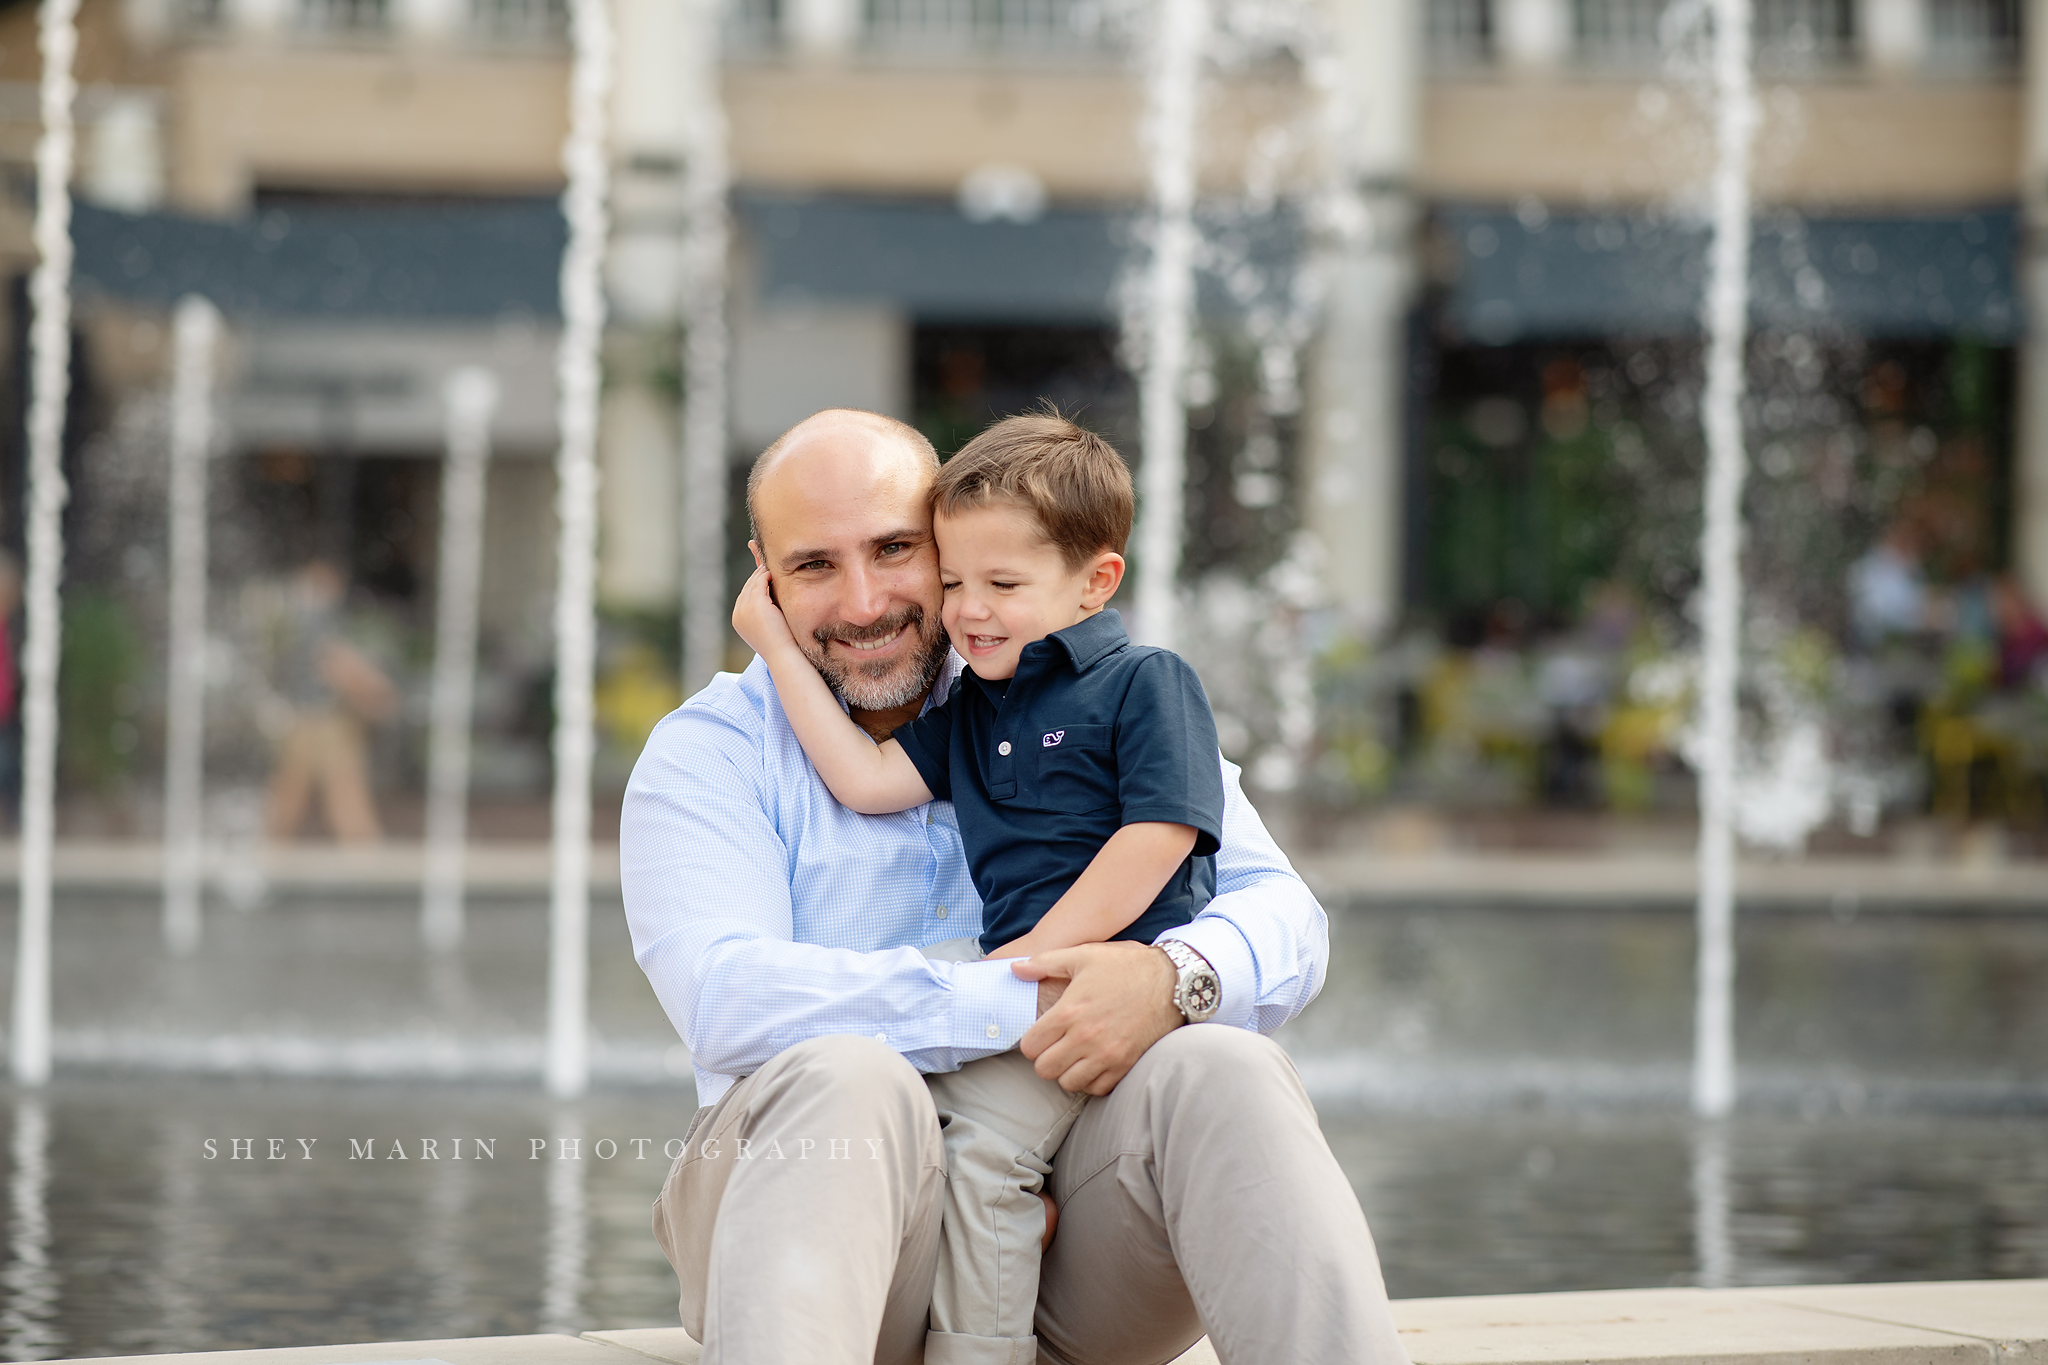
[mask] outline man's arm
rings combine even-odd
[[[636,958],[681,1037],[703,1069],[728,1076],[745,1076],[794,1043],[825,1035],[852,1034],[881,1038],[924,1071],[942,1071],[1014,1045],[1036,1013],[1034,988],[1011,977],[1005,963],[934,963],[911,947],[865,952],[792,942],[791,852],[777,832],[757,730],[700,697],[659,724],[636,766],[625,798],[621,832],[622,890]],[[733,687],[730,706],[744,705]]]
[[[1192,922],[1160,936],[1184,940],[1210,963],[1221,983],[1221,1005],[1213,1021],[1271,1034],[1298,1015],[1320,992],[1328,966],[1328,915],[1273,840],[1241,788],[1239,767],[1221,759],[1225,808],[1220,849],[1216,855],[1217,893]]]

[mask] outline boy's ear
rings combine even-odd
[[[1082,604],[1085,609],[1093,610],[1104,606],[1118,589],[1126,571],[1126,565],[1123,556],[1115,552],[1103,551],[1086,568]]]

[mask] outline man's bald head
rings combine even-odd
[[[912,426],[886,415],[858,409],[837,408],[819,411],[790,428],[764,449],[751,467],[745,491],[751,538],[762,542],[760,488],[769,475],[787,459],[791,461],[837,463],[856,459],[872,466],[897,456],[918,467],[927,485],[941,466],[931,441]]]

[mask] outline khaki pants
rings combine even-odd
[[[1053,1159],[1087,1100],[1037,1076],[1030,1061],[1014,1050],[965,1064],[959,1071],[926,1077],[942,1129],[947,1178],[940,1256],[931,1307],[931,1330],[926,1347],[927,1365],[1032,1365],[1038,1354],[1033,1330],[1047,1211],[1038,1193],[1053,1170]]]
[[[286,840],[296,838],[317,785],[321,794],[326,818],[338,842],[369,843],[380,840],[382,832],[368,780],[367,739],[361,721],[339,709],[298,713],[281,741],[269,791],[266,827],[271,839]]]
[[[1151,1048],[1114,1092],[1085,1106],[1056,1158],[1049,1187],[1060,1208],[1059,1231],[1041,1266],[1035,1326],[1043,1365],[1163,1365],[1207,1332],[1225,1365],[1405,1365],[1367,1224],[1286,1055],[1271,1040],[1231,1027],[1204,1025],[1177,1029]],[[679,1276],[681,1324],[705,1345],[703,1365],[915,1365],[923,1358],[945,1197],[942,1137],[926,1082],[886,1044],[858,1037],[826,1037],[791,1046],[701,1114],[654,1207],[655,1234]]]

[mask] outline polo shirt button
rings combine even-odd
[[[991,1023],[986,1030],[986,1036],[990,1039],[996,1039],[1000,1037],[1000,1030],[997,1024]]]
[[[948,907],[942,904],[936,907],[934,913],[936,918],[942,920],[948,917]]]
[[[1009,741],[1004,741],[999,743],[997,751],[1000,756],[1008,756],[1013,749]]]

